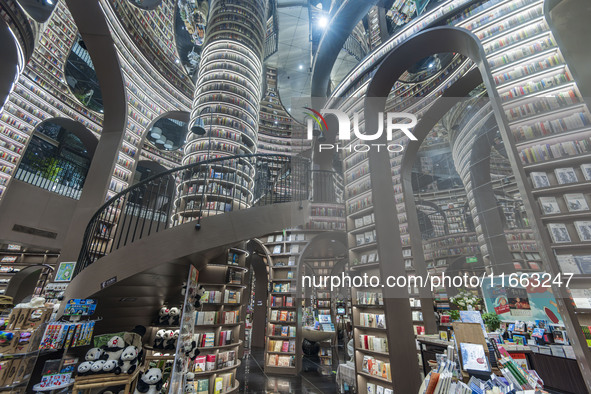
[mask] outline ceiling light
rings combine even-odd
[[[430,63],[428,67],[431,68],[433,67],[433,63]]]
[[[159,139],[160,138],[162,134],[162,130],[158,127],[153,127],[150,133],[151,137],[157,139]]]
[[[46,0],[46,3],[49,5],[53,5],[54,4],[53,0]]]
[[[324,16],[323,16],[319,18],[318,22],[318,26],[321,28],[325,28],[328,24],[328,18]]]
[[[303,65],[300,64],[299,67],[300,71],[301,70],[303,69]]]
[[[177,59],[174,61],[178,64],[181,62],[179,61],[181,60]]]
[[[173,146],[172,141],[169,140],[168,139],[164,145],[165,148],[168,149],[172,149]]]
[[[323,8],[323,6],[321,2],[320,2],[316,4],[316,8],[321,9]]]
[[[166,141],[166,139],[162,137],[158,139],[157,138],[156,143],[160,144],[164,144]]]

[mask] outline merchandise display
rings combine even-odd
[[[121,393],[217,394],[269,392],[336,392],[340,394],[591,393],[591,121],[587,47],[591,12],[585,0],[430,0],[285,2],[272,0],[63,0],[44,0],[32,7],[26,0],[0,0],[0,36],[6,47],[0,63],[0,291],[0,393],[65,392],[94,394]]]

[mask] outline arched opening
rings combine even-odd
[[[79,199],[98,141],[95,136],[79,122],[63,118],[54,118],[43,122],[34,131],[17,170],[15,178],[22,181],[71,198]]]
[[[162,0],[129,0],[129,3],[143,10],[153,10],[160,6],[162,4]]]
[[[149,177],[156,175],[163,172],[167,170],[164,166],[154,161],[146,160],[140,160],[137,164],[133,184],[135,184],[144,180]]]
[[[64,72],[67,84],[74,96],[84,105],[91,110],[102,113],[104,112],[103,98],[95,68],[85,44],[79,35],[72,47],[69,55],[67,59]]]

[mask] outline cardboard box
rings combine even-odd
[[[16,320],[14,324],[14,329],[19,329],[23,328],[23,326],[26,320],[27,320],[30,313],[30,309],[28,308],[19,308],[18,310],[20,311]]]
[[[11,364],[12,360],[3,360],[5,361],[0,361],[0,386],[5,386],[4,381]]]
[[[22,310],[23,309],[17,308],[19,309],[12,309],[12,310],[9,316],[7,326],[7,330],[11,330],[15,328],[16,323]]]
[[[14,353],[18,354],[23,353],[27,353],[34,350],[31,347],[33,337],[35,333],[34,330],[20,330],[17,332],[15,332],[16,341],[14,345]]]
[[[5,371],[2,375],[2,380],[3,380],[2,384],[5,386],[11,385],[13,382],[14,378],[16,374],[16,367],[17,369],[19,363],[19,359],[12,359],[14,360],[10,360],[10,362]]]
[[[28,313],[27,311],[24,322],[20,328],[25,329],[34,329],[40,326],[45,322],[49,320],[53,311],[53,308],[48,308],[42,307],[44,308],[36,308],[28,309]]]

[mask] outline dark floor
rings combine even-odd
[[[264,350],[260,349],[253,349],[250,353],[246,352],[241,365],[237,371],[237,378],[240,382],[239,393],[313,393],[317,394],[332,393],[338,393],[334,372],[329,376],[323,376],[317,371],[322,367],[309,358],[304,357],[302,361],[302,372],[296,376],[286,376],[266,375],[264,372]],[[336,372],[336,365],[330,368]]]

